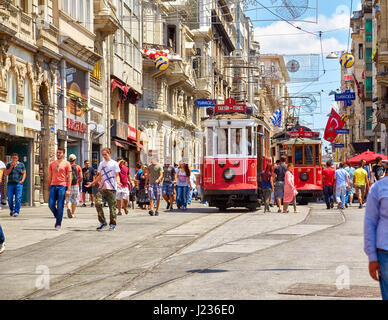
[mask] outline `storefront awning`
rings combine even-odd
[[[114,140],[115,145],[122,148],[125,148],[125,145],[124,145],[118,141],[116,140]]]
[[[114,139],[113,142],[114,140],[115,145],[119,147],[128,149],[128,147],[132,147],[136,148],[137,147],[144,148],[144,146],[139,143],[135,142],[126,141],[122,140],[118,140]]]
[[[116,87],[123,91],[123,98],[125,101],[128,97],[128,99],[131,104],[135,104],[138,97],[138,92],[136,92],[133,88],[128,85],[124,84],[124,83],[117,79],[112,79],[111,82],[111,92],[113,92],[113,91]]]

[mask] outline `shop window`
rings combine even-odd
[[[16,104],[17,92],[17,85],[16,78],[13,72],[8,72],[7,77],[7,82],[6,86],[7,92],[6,102],[10,104]]]
[[[24,84],[23,88],[24,90],[23,94],[24,96],[23,105],[28,109],[32,109],[32,93],[30,81],[27,79],[24,80]]]

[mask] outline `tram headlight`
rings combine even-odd
[[[300,180],[302,181],[306,181],[310,178],[309,177],[308,173],[304,172],[302,172],[299,177],[300,177]]]
[[[226,169],[225,169],[223,173],[223,178],[228,181],[229,181],[233,180],[235,176],[235,171],[230,168]]]

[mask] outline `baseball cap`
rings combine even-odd
[[[72,154],[70,154],[68,158],[70,162],[71,161],[75,161],[76,159],[76,155]]]

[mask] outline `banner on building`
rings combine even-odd
[[[66,109],[67,113],[80,117],[84,117],[86,106],[87,108],[87,99],[85,79],[86,75],[84,71],[80,70],[79,69],[68,64],[66,70],[65,78],[66,84],[67,94]]]

